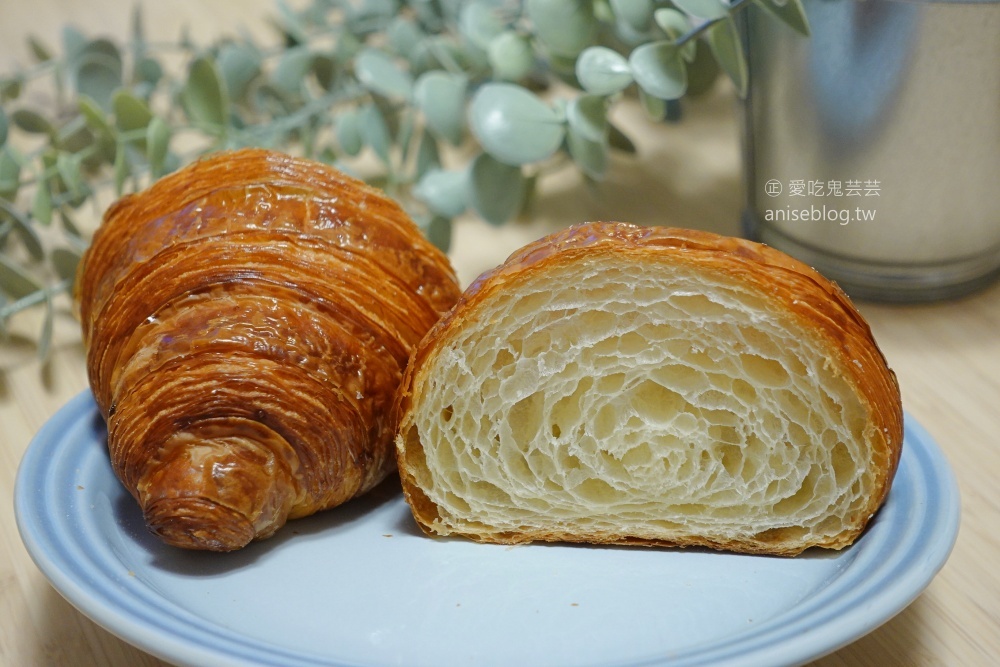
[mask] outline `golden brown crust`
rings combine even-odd
[[[453,332],[476,326],[477,306],[503,292],[509,293],[526,276],[547,271],[559,264],[585,260],[599,266],[603,257],[625,254],[637,263],[655,260],[689,264],[734,278],[766,295],[768,300],[824,341],[835,365],[861,399],[870,417],[864,436],[872,447],[876,480],[867,506],[855,518],[855,528],[817,546],[841,548],[853,542],[884,501],[899,463],[903,438],[902,407],[898,383],[871,333],[868,324],[840,288],[808,266],[776,250],[754,242],[700,231],[660,227],[640,227],[625,223],[599,222],[573,226],[530,244],[510,256],[503,264],[481,276],[466,290],[455,307],[433,327],[414,352],[404,375],[395,407],[401,425],[397,443],[397,456],[403,490],[419,526],[430,535],[438,518],[438,508],[419,487],[414,471],[423,466],[423,445],[417,437],[408,437],[415,387],[424,385],[431,360]],[[776,530],[741,541],[718,541],[697,536],[670,542],[644,536],[606,533],[583,534],[573,531],[536,531],[528,529],[507,534],[465,535],[477,540],[513,543],[541,540],[680,546],[701,546],[749,553],[796,554],[804,549]]]
[[[184,547],[226,550],[272,533],[289,517],[303,516],[338,504],[375,486],[393,467],[391,409],[393,397],[411,348],[458,296],[457,280],[447,258],[427,241],[401,208],[381,193],[324,165],[264,150],[217,153],[164,178],[142,193],[126,196],[108,210],[79,268],[77,288],[91,386],[109,429],[109,449],[115,473],[142,504],[150,526],[167,541]]]

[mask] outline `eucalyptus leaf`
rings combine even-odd
[[[57,154],[56,167],[63,183],[72,197],[76,198],[81,196],[84,191],[84,186],[82,176],[80,172],[81,166],[79,160],[70,154],[62,151]],[[52,217],[51,202],[51,198],[49,202],[48,220],[50,223]],[[45,188],[38,188],[41,190]]]
[[[350,156],[357,156],[365,145],[362,135],[360,117],[356,109],[351,108],[341,112],[335,117],[334,128],[336,137],[341,149]]]
[[[447,253],[450,249],[452,238],[452,231],[453,225],[451,219],[440,216],[433,216],[424,231],[426,238],[441,251]]]
[[[648,118],[655,122],[659,122],[665,119],[667,112],[667,101],[658,97],[653,96],[640,89],[639,94],[640,103]]]
[[[53,250],[50,256],[53,266],[61,279],[65,280],[74,281],[76,274],[78,265],[82,255],[77,251],[69,248],[64,248],[60,247]]]
[[[669,41],[657,41],[639,47],[630,54],[629,62],[637,84],[649,95],[666,100],[679,98],[684,94],[687,83],[685,66],[682,61],[679,48]]]
[[[77,94],[90,96],[102,109],[110,109],[112,97],[115,91],[121,87],[123,82],[123,67],[121,55],[117,46],[108,39],[95,39],[85,44],[70,62],[70,80]]]
[[[687,68],[688,82],[687,95],[693,97],[700,95],[712,89],[718,77],[720,68],[708,45],[705,40],[692,40],[691,44],[696,46],[695,57]]]
[[[301,45],[289,49],[281,55],[275,68],[269,78],[274,87],[289,95],[300,95],[304,86],[306,77],[312,69],[313,55],[307,45]]]
[[[408,159],[415,129],[415,119],[416,113],[412,110],[407,110],[401,113],[396,134],[395,142],[400,148],[400,163],[405,163]]]
[[[105,113],[87,96],[80,96],[77,101],[77,107],[88,126],[96,133],[101,134],[107,134],[113,136],[114,132],[111,126],[106,119]]]
[[[21,156],[13,146],[8,145],[0,148],[0,199],[4,199],[11,202],[15,200],[20,187]]]
[[[469,207],[469,173],[465,170],[448,170],[434,169],[424,174],[415,187],[414,192],[415,196],[426,204],[435,215],[451,218],[461,215]]]
[[[29,274],[7,257],[0,253],[0,291],[14,299],[20,299],[40,291],[43,287]]]
[[[727,16],[728,12],[728,4],[724,4],[723,0],[672,0],[673,4],[678,8],[687,14],[695,17],[709,20],[721,18]]]
[[[395,0],[365,0],[358,2],[343,2],[346,16],[346,26],[349,32],[358,35],[364,35],[380,31],[398,12],[399,8]]]
[[[197,124],[217,128],[225,126],[229,117],[229,100],[216,63],[207,56],[201,56],[193,61],[189,69],[186,81],[180,95],[181,102],[188,116]]]
[[[78,117],[65,123],[60,129],[52,144],[57,150],[73,153],[88,151],[95,141],[95,135],[87,126],[85,119]]]
[[[488,61],[496,79],[512,81],[522,80],[530,74],[535,67],[536,62],[534,52],[528,39],[509,29],[497,35],[489,44],[487,50]]]
[[[134,74],[137,82],[147,84],[154,87],[159,83],[162,78],[164,73],[163,68],[157,60],[151,57],[144,57],[136,61]]]
[[[147,128],[153,117],[152,113],[147,103],[128,90],[122,89],[115,94],[113,100],[116,127],[123,133],[134,135],[130,142],[144,152],[147,148],[146,139]]]
[[[408,71],[402,69],[392,57],[385,53],[374,48],[366,48],[357,54],[354,65],[355,74],[359,81],[368,89],[391,98],[409,99],[412,93],[413,83],[412,77]]]
[[[609,133],[608,138],[609,146],[617,150],[630,154],[637,154],[638,150],[633,141],[619,128],[610,122],[608,126]]]
[[[576,56],[595,41],[599,27],[592,0],[525,0],[525,10],[533,24],[538,38],[551,54],[572,58]]]
[[[36,355],[38,359],[44,362],[48,358],[50,351],[54,326],[54,309],[52,300],[47,292],[44,297],[44,315],[38,339],[36,351]]]
[[[367,104],[360,111],[360,127],[365,143],[371,147],[384,163],[388,164],[390,159],[391,133],[387,121],[376,104]]]
[[[657,25],[651,24],[649,29],[642,31],[638,31],[627,22],[621,19],[616,19],[612,31],[614,36],[614,40],[623,46],[622,52],[630,51],[640,45],[651,41],[663,39],[664,35]]]
[[[720,66],[732,80],[738,95],[742,98],[746,97],[749,77],[748,68],[737,28],[732,18],[728,18],[711,26],[708,30],[707,36],[709,45],[714,56]]]
[[[50,224],[52,217],[53,209],[51,192],[45,183],[39,183],[36,188],[33,196],[32,211],[31,210],[32,218],[45,225]]]
[[[72,243],[77,250],[81,253],[86,249],[87,245],[79,228],[70,215],[66,207],[60,207],[58,212],[61,225],[66,234],[66,238]]]
[[[609,0],[594,0],[594,10],[595,16],[600,23],[611,25],[616,22],[616,17]]]
[[[317,159],[327,165],[334,165],[337,161],[338,157],[334,149],[330,146],[324,146],[317,155]]]
[[[475,71],[486,68],[488,64],[488,56],[478,47],[464,48],[453,40],[441,35],[437,35],[424,40],[415,50],[411,58],[413,72],[421,73],[435,69],[443,69],[456,73],[463,71]]]
[[[414,88],[414,99],[418,107],[423,114],[431,131],[441,138],[457,146],[462,140],[465,128],[465,95],[468,81],[464,75],[454,74],[439,70],[434,70],[419,76]]]
[[[28,44],[32,54],[39,63],[44,63],[50,61],[53,57],[51,50],[35,35],[29,35],[28,40]]]
[[[26,215],[12,204],[0,199],[0,210],[6,213],[8,218],[13,224],[13,230],[19,238],[32,259],[37,261],[43,258],[44,254],[40,235]]]
[[[608,163],[608,146],[605,140],[595,141],[588,137],[571,125],[567,134],[567,144],[570,155],[575,163],[582,172],[591,178],[599,180],[603,178],[606,172]]]
[[[404,58],[411,59],[417,47],[425,37],[424,33],[412,19],[404,16],[396,16],[386,29],[386,36],[389,44],[393,51]]]
[[[678,10],[670,8],[659,8],[654,13],[654,19],[656,23],[669,39],[675,41],[687,34],[691,27],[691,23],[687,16]],[[696,46],[699,40],[691,39],[681,47],[681,56],[688,62],[692,62],[695,56]]]
[[[569,127],[575,134],[592,142],[604,142],[607,137],[607,101],[605,97],[593,95],[582,95],[569,102],[566,108],[566,114]]]
[[[8,135],[8,121],[6,111],[0,106],[0,147],[2,147],[6,142]]]
[[[131,164],[123,143],[118,143],[113,168],[113,178],[116,196],[121,197],[124,191],[124,184],[131,171]]]
[[[804,37],[810,37],[810,29],[805,11],[800,0],[755,0],[755,3],[776,17]]]
[[[415,176],[418,180],[431,170],[440,167],[441,163],[437,142],[435,138],[430,131],[425,128],[421,135],[416,156],[415,172]]]
[[[289,39],[290,44],[302,44],[308,41],[308,37],[306,29],[300,18],[290,6],[283,0],[276,0],[276,5],[280,19],[280,24],[281,28]]]
[[[653,0],[610,0],[610,5],[616,18],[620,19],[629,25],[633,30],[641,32],[648,30],[653,21],[654,5]]]
[[[18,98],[22,90],[23,79],[19,76],[15,75],[12,79],[0,80],[0,102],[6,102]]]
[[[231,43],[224,46],[219,52],[217,60],[218,69],[225,84],[226,90],[231,100],[245,100],[249,85],[261,73],[261,56],[257,49],[244,43]]]
[[[461,32],[471,43],[484,50],[488,48],[491,41],[504,30],[504,25],[498,17],[496,12],[496,8],[493,4],[483,1],[473,0],[462,5],[459,16],[459,28]]]
[[[61,34],[64,56],[67,61],[72,61],[85,47],[87,43],[87,38],[74,26],[68,24],[63,26]]]
[[[14,111],[10,116],[10,120],[13,124],[24,132],[36,134],[47,134],[54,137],[56,130],[49,120],[39,113],[31,109],[22,107]]]
[[[157,179],[166,173],[166,158],[168,153],[171,136],[171,129],[161,117],[155,115],[146,127],[147,158],[149,165],[151,178]]]
[[[362,43],[357,36],[349,32],[341,32],[338,37],[334,46],[334,51],[333,56],[336,61],[343,63],[351,61],[364,47]]]
[[[526,191],[526,182],[520,168],[500,162],[487,153],[482,153],[474,159],[470,167],[469,177],[471,206],[484,220],[493,225],[500,225],[511,219],[521,210]]]
[[[622,90],[632,83],[633,79],[631,68],[627,59],[617,52],[609,48],[601,46],[592,46],[582,52],[576,62],[576,75],[581,85],[587,92],[597,95],[609,95]]]
[[[487,152],[502,163],[515,166],[547,159],[558,150],[565,134],[565,125],[556,112],[537,96],[519,85],[505,83],[489,83],[480,88],[472,99],[469,109],[470,126],[478,141]]]
[[[105,115],[89,97],[81,96],[77,101],[78,109],[87,126],[95,136],[97,144],[97,148],[95,152],[95,158],[107,163],[113,163],[116,139],[116,132],[108,122]]]
[[[489,61],[487,51],[471,44],[466,41],[461,41],[453,44],[457,54],[455,61],[463,71],[467,72],[476,73],[487,71],[489,67]]]
[[[336,83],[338,75],[338,64],[332,55],[328,54],[314,54],[311,67],[312,72],[320,86],[327,91],[331,91],[334,87]]]
[[[670,8],[657,8],[654,13],[654,21],[669,38],[675,40],[689,31],[691,27],[691,23],[688,17],[682,12],[676,9]]]
[[[416,22],[425,30],[429,32],[439,32],[444,26],[442,11],[444,8],[440,2],[436,2],[432,0],[420,0],[410,3],[410,8],[414,15]]]

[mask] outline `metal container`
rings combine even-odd
[[[939,2],[880,0],[803,0],[813,36],[803,38],[753,5],[743,19],[750,73],[750,91],[746,102],[745,147],[748,202],[744,222],[746,234],[806,261],[859,298],[900,301],[920,301],[952,297],[976,289],[1000,275],[1000,2]]]

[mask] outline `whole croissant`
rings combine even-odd
[[[249,149],[213,155],[160,180],[143,193],[124,197],[109,209],[79,267],[77,291],[91,387],[108,426],[108,448],[115,473],[140,504],[148,527],[169,544],[188,548],[225,551],[271,535],[288,520],[338,505],[374,487],[393,469],[391,404],[411,349],[458,297],[458,283],[446,257],[426,240],[400,207],[379,192],[324,165],[268,151]]]

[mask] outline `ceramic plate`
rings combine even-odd
[[[811,551],[794,559],[737,555],[698,550],[560,545],[498,546],[422,536],[393,480],[348,505],[287,525],[276,537],[231,554],[187,552],[164,546],[145,530],[138,508],[113,475],[106,456],[105,431],[89,392],[73,399],[40,430],[22,460],[14,493],[18,525],[29,553],[57,590],[87,616],[130,643],[173,663],[199,665],[501,666],[793,665],[814,659],[864,635],[899,612],[925,588],[944,563],[954,545],[959,523],[959,493],[947,460],[925,431],[907,417],[902,463],[886,504],[861,539],[843,552]]]

